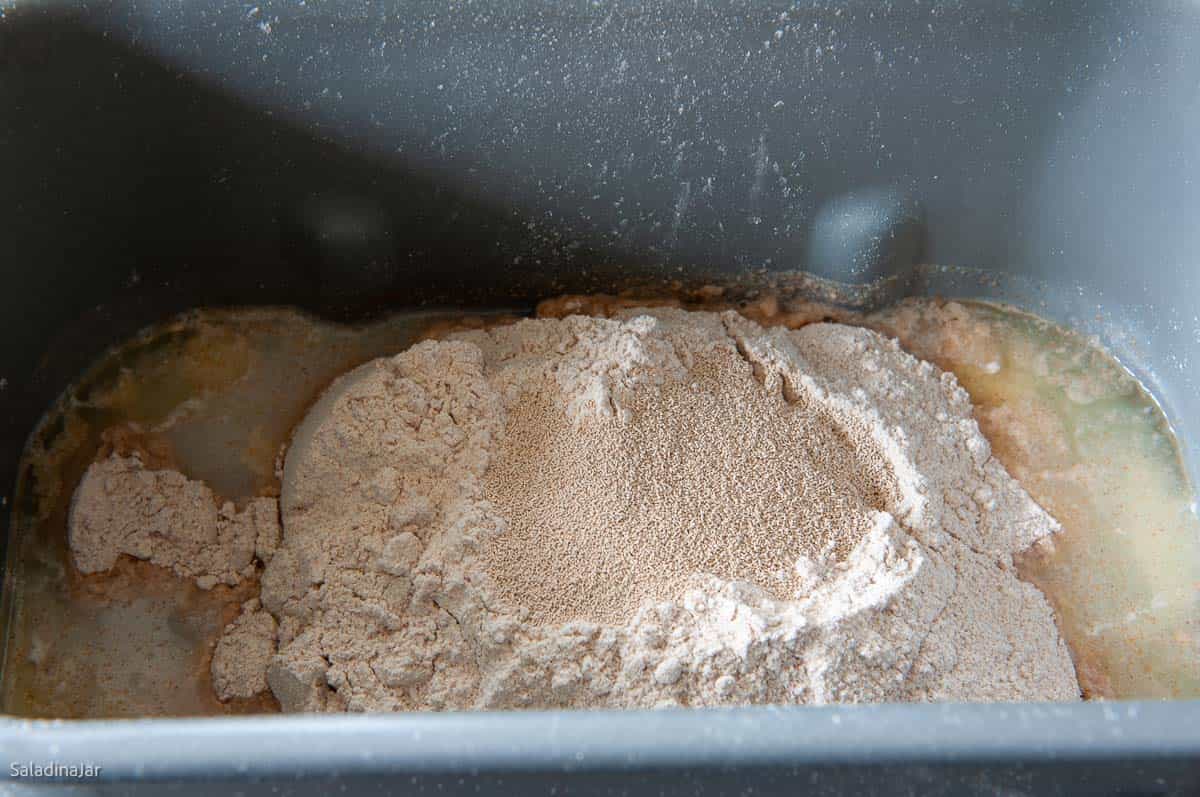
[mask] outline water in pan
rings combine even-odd
[[[212,696],[207,667],[216,634],[254,587],[200,589],[146,563],[124,560],[114,572],[86,577],[73,570],[66,549],[65,518],[74,484],[102,444],[103,430],[138,425],[142,439],[191,476],[205,481],[220,495],[235,501],[276,490],[275,457],[290,431],[320,390],[339,373],[367,359],[405,348],[437,322],[463,323],[461,316],[404,315],[361,328],[340,327],[282,309],[195,313],[141,335],[95,366],[48,416],[27,456],[14,516],[11,573],[15,585],[4,672],[3,710],[11,714],[54,717],[184,715],[275,710],[271,699],[219,702]],[[973,397],[981,424],[1002,461],[1064,526],[1052,549],[1029,553],[1022,571],[1051,597],[1087,694],[1117,697],[1182,697],[1200,695],[1196,587],[1200,580],[1200,528],[1174,440],[1156,404],[1116,362],[1076,335],[1021,313],[983,304],[920,300],[864,318],[807,304],[792,314],[771,301],[746,305],[744,311],[768,323],[802,324],[828,313],[895,333],[910,350],[954,372]]]
[[[1019,563],[1023,576],[1040,586],[1055,607],[1060,628],[1071,647],[1084,692],[1095,696],[1161,698],[1200,696],[1200,524],[1195,513],[1195,500],[1173,435],[1159,407],[1118,362],[1080,336],[1024,313],[979,303],[934,304],[919,302],[887,310],[877,320],[912,352],[953,372],[971,396],[980,425],[1001,462],[1064,527],[1047,549],[1030,551]]]

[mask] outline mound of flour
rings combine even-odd
[[[993,459],[956,381],[867,330],[819,323],[794,332],[763,329],[739,316],[664,310],[627,312],[617,319],[532,320],[420,344],[396,357],[371,362],[333,385],[299,428],[285,461],[282,498],[283,538],[262,579],[262,600],[236,628],[273,629],[260,612],[277,621],[266,681],[287,711],[368,710],[911,700],[1070,700],[1079,694],[1070,659],[1043,596],[1011,571],[1011,555],[1055,530],[1055,524]]]
[[[1044,597],[1013,574],[1011,556],[1058,528],[994,459],[971,414],[969,399],[953,377],[900,351],[895,342],[868,330],[833,324],[766,330],[740,316],[662,308],[622,310],[614,319],[573,316],[453,334],[355,369],[330,387],[297,429],[283,465],[280,543],[262,551],[261,599],[249,601],[214,650],[214,684],[222,698],[270,689],[287,711],[646,706],[930,700],[1075,700],[1080,696],[1074,669]]]

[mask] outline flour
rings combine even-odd
[[[373,362],[340,379],[309,414],[286,457],[281,505],[285,535],[262,580],[262,604],[278,620],[277,651],[266,673],[271,689],[289,711],[641,706],[908,700],[1077,700],[1073,666],[1043,596],[1012,573],[1010,557],[1057,527],[993,459],[956,381],[871,331],[830,324],[766,331],[737,315],[625,310],[615,319],[532,320],[420,344],[396,357]]]
[[[1011,556],[1053,533],[1058,526],[995,461],[971,414],[970,399],[951,376],[899,350],[895,342],[864,329],[834,324],[765,329],[737,314],[617,307],[612,318],[539,319],[451,334],[365,365],[335,381],[296,430],[282,467],[282,538],[263,537],[261,602],[250,601],[219,642],[213,660],[214,686],[222,700],[270,689],[285,711],[594,707],[945,700],[1075,700],[1080,694],[1072,664],[1044,597],[1013,574]],[[100,570],[116,543],[83,547],[81,562]],[[192,495],[171,476],[158,475],[178,499]],[[159,551],[159,560],[175,568],[178,557]]]
[[[267,689],[266,671],[275,652],[276,620],[267,612],[262,610],[258,598],[243,603],[241,615],[225,629],[214,650],[211,671],[214,692],[220,700],[251,697]]]
[[[68,536],[74,563],[83,574],[110,570],[122,554],[149,561],[195,581],[204,590],[220,584],[234,585],[254,572],[255,549],[266,551],[276,544],[280,534],[276,502],[269,498],[255,499],[239,513],[230,501],[218,506],[211,489],[172,470],[149,470],[138,453],[126,457],[116,453],[89,466],[74,495],[68,523]]]

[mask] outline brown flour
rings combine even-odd
[[[221,696],[248,695],[268,685],[285,710],[358,710],[938,700],[1077,700],[1075,673],[1043,596],[1011,572],[1011,557],[1057,527],[994,460],[954,379],[870,331],[837,325],[765,330],[737,315],[620,309],[615,319],[532,320],[424,343],[351,372],[330,388],[299,427],[285,461],[281,502],[284,535],[262,577],[262,608],[251,602],[218,646],[212,673]]]
[[[214,692],[220,700],[252,697],[267,690],[266,671],[275,652],[276,621],[270,614],[262,610],[258,598],[243,603],[241,615],[225,629],[214,650],[211,671]]]
[[[210,488],[171,470],[148,470],[143,464],[141,454],[125,456],[116,453],[89,466],[75,493],[68,522],[68,533],[74,563],[83,574],[110,570],[120,555],[126,554],[172,570],[179,576],[193,579],[205,590],[219,583],[233,585],[253,573],[255,549],[273,546],[280,536],[276,501],[268,498],[255,499],[239,513],[230,501],[219,506]]]

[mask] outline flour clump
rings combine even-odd
[[[218,584],[233,585],[254,574],[255,551],[274,545],[279,536],[278,510],[274,498],[256,498],[240,511],[230,502],[219,503],[208,486],[173,470],[147,468],[138,452],[125,456],[115,453],[89,466],[74,495],[68,522],[68,537],[74,563],[83,574],[110,570],[122,554],[149,561],[209,589]]]

